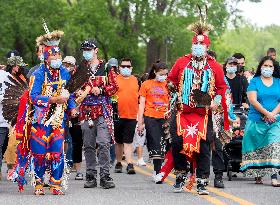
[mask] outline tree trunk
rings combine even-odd
[[[149,71],[153,63],[160,59],[161,44],[160,43],[158,39],[152,38],[147,44],[146,61],[146,71]]]

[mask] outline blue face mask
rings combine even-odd
[[[237,72],[237,67],[235,66],[229,66],[227,67],[226,68],[226,72],[232,74]]]
[[[198,44],[193,44],[192,47],[192,55],[196,57],[201,57],[205,55],[206,51],[206,47],[204,45]]]
[[[156,75],[156,80],[160,82],[164,82],[167,78],[167,76],[166,75],[162,76],[160,75]]]
[[[89,50],[91,51],[83,51],[83,56],[86,61],[89,61],[93,59],[93,51]]]
[[[50,65],[51,68],[55,69],[59,69],[62,64],[62,60],[61,59],[57,59],[55,60],[51,60]]]
[[[261,73],[264,77],[268,77],[267,78],[272,76],[273,72],[273,69],[272,69],[268,67],[262,67],[261,69]]]
[[[125,77],[129,77],[131,75],[132,71],[132,70],[126,67],[124,67],[120,69],[120,74]]]

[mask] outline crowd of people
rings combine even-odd
[[[249,110],[243,138],[241,171],[247,176],[254,177],[257,184],[263,184],[262,177],[269,174],[272,186],[280,186],[276,178],[280,168],[280,121],[280,89],[280,71],[279,64],[276,60],[276,49],[269,48],[266,56],[261,59],[256,71],[246,69],[246,58],[240,53],[236,53],[226,59],[223,66],[216,61],[216,53],[209,50],[211,42],[207,33],[210,29],[205,23],[197,22],[191,29],[195,34],[192,40],[192,52],[177,59],[171,70],[163,61],[156,61],[151,67],[150,71],[140,76],[133,75],[133,60],[127,57],[119,60],[112,58],[107,62],[99,58],[99,48],[97,40],[87,39],[80,44],[83,60],[79,65],[73,55],[63,57],[58,45],[64,32],[58,31],[49,32],[37,38],[36,52],[40,63],[32,68],[28,69],[18,51],[14,50],[7,53],[7,64],[0,69],[0,169],[3,155],[8,166],[8,179],[18,183],[19,190],[23,191],[24,185],[28,183],[25,176],[28,171],[35,189],[34,195],[45,195],[45,186],[49,186],[52,194],[63,195],[70,167],[76,172],[75,180],[85,180],[84,189],[97,187],[97,169],[99,165],[100,186],[105,189],[115,188],[115,184],[110,174],[111,166],[116,173],[122,173],[125,163],[127,174],[136,174],[134,166],[144,166],[143,149],[147,146],[149,157],[154,167],[153,178],[156,184],[161,184],[172,170],[176,176],[173,192],[181,192],[186,185],[190,190],[196,181],[198,194],[205,195],[209,194],[206,188],[209,182],[211,157],[215,176],[214,187],[224,188],[223,173],[226,169],[223,156],[223,146],[234,138],[233,128],[240,127],[240,118],[235,112],[235,108]],[[86,172],[82,173],[81,167],[84,152]],[[132,156],[135,151],[138,158],[135,163]]]

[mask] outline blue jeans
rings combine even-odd
[[[4,154],[3,151],[3,147],[5,140],[8,136],[9,129],[6,127],[0,127],[0,170],[1,172],[2,163],[2,159]]]

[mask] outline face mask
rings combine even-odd
[[[62,64],[62,60],[60,59],[56,59],[58,60],[51,60],[50,65],[50,67],[55,69],[59,69]]]
[[[129,77],[131,75],[132,71],[132,70],[126,67],[124,67],[120,69],[120,74],[125,77]]]
[[[205,55],[206,51],[206,47],[204,45],[198,44],[193,44],[192,47],[192,55],[196,57],[201,57]]]
[[[42,62],[44,61],[44,55],[42,54],[37,58]]]
[[[273,73],[273,70],[271,68],[267,67],[262,67],[261,70],[261,74],[265,77],[271,77]]]
[[[164,82],[166,80],[167,76],[166,75],[162,76],[160,75],[156,75],[156,80],[160,82]]]
[[[91,51],[83,51],[83,56],[86,61],[88,61],[92,60],[93,56],[93,52]]]
[[[232,74],[237,72],[237,67],[235,66],[228,66],[230,67],[226,67],[226,72]]]

